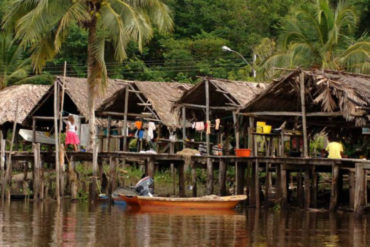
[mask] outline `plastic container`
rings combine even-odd
[[[263,128],[263,133],[266,134],[270,134],[271,132],[272,126],[270,125],[264,125]]]
[[[266,122],[258,121],[257,122],[256,129],[256,133],[263,133],[263,126],[267,125],[266,124]]]
[[[251,153],[251,149],[235,149],[235,153],[237,157],[250,157]]]

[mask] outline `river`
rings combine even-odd
[[[204,213],[195,211],[154,213],[132,212],[128,211],[122,206],[117,205],[99,204],[94,207],[89,207],[87,203],[78,203],[64,202],[61,207],[57,207],[55,202],[36,203],[19,201],[14,201],[0,207],[0,246],[138,246],[142,247],[151,246],[253,246],[257,247],[270,246],[305,246],[309,247],[318,246],[370,246],[370,214],[355,218],[352,213],[340,212],[335,213],[321,212],[308,212],[296,209],[290,209],[286,211],[273,210],[240,209],[233,211]]]

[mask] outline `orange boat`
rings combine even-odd
[[[186,209],[225,210],[234,208],[240,201],[246,200],[247,196],[246,195],[224,196],[213,196],[215,195],[201,197],[179,198],[156,197],[138,196],[127,196],[119,193],[119,199],[124,201],[130,206],[134,207],[138,207],[143,210],[148,210],[168,208],[177,209]]]

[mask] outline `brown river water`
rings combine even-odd
[[[29,203],[21,201],[14,201],[9,204],[0,206],[0,246],[144,246],[253,246],[257,247],[270,246],[326,246],[330,247],[343,246],[370,246],[370,215],[366,214],[360,217],[356,217],[351,213],[341,212],[331,214],[327,212],[307,212],[296,209],[290,209],[286,211],[245,209],[239,209],[234,211],[212,212],[183,211],[179,212],[131,212],[118,205],[99,204],[94,207],[90,207],[85,203],[75,203],[65,202],[61,207],[57,207],[55,202],[41,203]]]

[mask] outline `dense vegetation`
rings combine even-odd
[[[123,62],[118,62],[114,59],[115,49],[110,39],[105,44],[105,59],[108,75],[112,77],[140,80],[167,81],[196,81],[198,76],[207,75],[215,77],[243,80],[254,80],[251,73],[252,67],[246,64],[235,54],[221,51],[221,46],[226,45],[242,54],[252,63],[252,54],[258,54],[254,67],[257,71],[257,80],[265,80],[277,75],[272,67],[320,67],[366,73],[370,73],[369,56],[370,51],[369,38],[370,0],[349,0],[345,1],[331,0],[227,0],[164,0],[170,9],[174,24],[174,32],[160,33],[155,27],[152,39],[145,44],[141,52],[136,42],[129,42],[126,49],[127,57]],[[43,70],[47,74],[62,74],[64,61],[68,62],[68,76],[87,76],[87,54],[88,32],[77,23],[71,22],[67,36],[57,55],[48,61]],[[20,49],[19,41],[13,41],[14,29],[3,30],[0,36],[0,75],[1,87],[14,83],[23,83],[29,73],[33,75],[29,49]],[[17,2],[13,0],[1,0],[1,16],[9,14],[10,2]],[[45,81],[45,77],[33,77],[32,81],[40,82]]]

